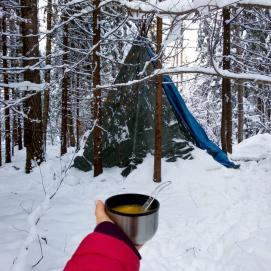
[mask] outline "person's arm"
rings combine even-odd
[[[111,221],[104,212],[104,207],[102,203],[98,201],[96,211],[97,225],[93,233],[89,234],[81,243],[72,257],[65,266],[64,271],[139,271],[139,261],[141,257],[137,250],[129,239],[118,226],[111,222]]]

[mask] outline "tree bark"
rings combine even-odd
[[[237,87],[238,105],[238,143],[242,142],[244,138],[244,108],[243,104],[244,90],[243,82],[241,81],[237,81],[238,86]]]
[[[0,102],[0,168],[2,165],[2,116],[1,109],[2,105]],[[1,39],[0,46],[0,50],[3,54],[3,35],[1,35],[0,38]],[[3,25],[3,20],[0,20],[0,32],[3,32],[2,23]],[[0,94],[0,99],[1,97],[1,92]],[[0,7],[2,7],[1,4]]]
[[[0,168],[2,165],[2,122],[1,121],[2,117],[1,108],[1,103],[0,105]]]
[[[258,84],[258,90],[259,88],[257,95],[256,93],[257,97],[257,109],[260,121],[260,122],[264,127],[265,121],[264,114],[265,116],[264,108],[264,104],[260,93],[261,93],[262,88],[262,84]],[[259,131],[261,130],[260,128]]]
[[[25,95],[37,93],[24,101],[24,110],[26,115],[24,129],[24,143],[26,147],[26,161],[25,172],[30,174],[32,167],[32,161],[35,161],[39,165],[44,160],[43,149],[42,124],[41,93],[29,87]],[[39,55],[38,26],[38,15],[37,0],[21,0],[22,12],[22,17],[24,20],[22,23],[22,31],[23,55],[25,58],[23,61],[23,66],[26,67],[32,66],[38,62]],[[39,70],[26,69],[24,72],[24,80],[33,83],[40,84],[40,77]]]
[[[242,80],[238,80],[236,81],[237,85],[237,97],[238,107],[237,105],[238,118],[237,133],[238,143],[242,142],[244,138],[244,109],[243,102],[244,92],[244,88],[243,81]],[[242,57],[242,51],[241,47],[237,45],[236,52],[239,59]],[[241,39],[240,29],[240,25],[237,25],[236,28],[236,35],[238,39]],[[239,73],[241,72],[241,69],[239,65],[237,64],[236,72]]]
[[[229,78],[222,78],[222,108],[221,131],[221,142],[223,151],[231,153],[232,151],[232,116],[231,87],[231,83]],[[230,8],[223,8],[223,30],[224,28],[223,37],[223,70],[230,70],[230,59],[226,56],[230,56],[230,31],[231,31],[230,27],[230,23],[227,22],[230,20]]]
[[[11,109],[7,108],[4,110],[5,124],[5,162],[10,164],[11,160],[11,137],[10,116],[10,110]],[[8,35],[4,34],[2,36],[2,44],[3,62],[3,68],[6,69],[8,68],[8,64],[7,59],[4,58],[8,56],[7,43],[7,36]],[[6,86],[4,86],[4,99],[6,104],[8,103],[9,99],[9,88]],[[2,29],[4,33],[8,32],[7,31],[7,24],[6,16],[3,16],[2,21]],[[9,81],[8,78],[8,74],[6,70],[4,70],[3,75],[3,83],[7,85]]]
[[[13,15],[17,15],[16,14],[15,10],[11,10],[11,15],[9,19],[9,30],[10,34],[9,43],[10,45],[9,54],[13,59],[14,60],[10,60],[10,67],[18,67],[18,60],[15,59],[18,57],[17,52],[18,42],[17,44],[16,34],[18,34],[16,27],[16,17]],[[12,156],[14,156],[14,149],[18,144],[18,134],[17,119],[17,115],[18,115],[15,111],[11,111],[12,113],[11,117],[12,119],[12,148]],[[18,76],[17,74],[10,73],[9,80],[11,82],[17,82]],[[12,89],[12,99],[15,100],[17,99],[17,91],[14,89]]]
[[[23,137],[22,120],[20,113],[17,117],[18,137],[18,150],[22,150],[23,148]],[[18,108],[19,112],[21,110],[21,106],[19,106]]]
[[[23,118],[21,114],[17,114],[17,124],[18,144],[18,150],[22,150],[23,148],[23,133],[24,129],[23,124]],[[16,48],[16,53],[15,51],[16,56],[22,57],[23,53],[21,43],[22,45],[22,38],[18,36],[15,43],[19,45]],[[19,21],[17,22],[18,26],[18,32],[21,33],[22,33],[22,23]],[[19,111],[17,112],[21,112],[23,111],[23,107],[21,104],[17,104],[19,105],[15,108]],[[22,64],[22,60],[18,59],[20,60],[17,60],[15,65],[18,67],[21,67],[23,63]],[[18,83],[22,79],[20,75],[21,74],[18,74],[15,79]],[[19,17],[23,16],[21,14],[21,9],[18,9],[16,13],[17,16]],[[16,92],[16,96],[18,99],[22,98],[22,96],[20,92]],[[16,32],[17,34],[16,24],[14,27],[14,32]]]
[[[43,133],[44,149],[44,153],[46,150],[47,128],[48,124],[49,105],[50,93],[49,94],[50,88],[49,86],[50,82],[50,70],[46,70],[45,75],[45,82],[47,83],[47,87],[44,92],[43,109]],[[46,65],[51,65],[51,47],[52,49],[51,35],[47,35],[46,40]],[[52,28],[52,0],[47,0],[47,31],[50,31]]]
[[[14,147],[18,145],[18,132],[17,117],[17,113],[16,115],[14,111],[12,116],[13,120],[13,125],[12,129],[13,127],[12,138],[12,155],[14,155]],[[14,90],[12,92],[12,96],[14,100],[15,100],[17,96]]]
[[[98,176],[103,172],[102,163],[102,141],[101,118],[101,89],[97,89],[96,86],[100,84],[100,68],[101,70],[100,61],[100,34],[101,36],[100,26],[99,21],[100,23],[100,0],[94,0],[93,3],[94,7],[93,16],[93,46],[97,46],[96,47],[93,52],[92,70],[93,70],[92,76],[93,86],[93,111],[92,109],[93,115],[94,124],[93,135],[93,153],[94,177]]]
[[[68,152],[67,151],[67,124],[68,118],[67,120],[68,108],[68,74],[65,69],[67,68],[68,62],[68,23],[65,23],[64,27],[63,40],[64,52],[63,57],[64,71],[62,85],[62,112],[61,133],[61,155],[63,155]],[[65,16],[63,21],[67,21]]]
[[[154,170],[153,181],[156,182],[161,182],[161,163],[162,149],[161,151],[162,145],[162,75],[160,75],[156,77],[156,94],[155,115],[155,138],[154,159]],[[158,17],[157,18],[156,34],[157,44],[157,53],[158,55],[161,51],[162,37],[162,31],[163,25],[162,18]],[[160,58],[157,62],[156,68],[161,70],[162,66],[161,60]]]
[[[80,131],[79,133],[80,127],[80,118],[79,120],[80,114],[79,116],[80,112],[79,107],[80,106],[80,102],[79,97],[80,89],[79,74],[76,78],[77,89],[76,94],[76,146],[77,152],[80,148]]]
[[[71,107],[71,103],[70,101],[68,108],[68,124],[69,138],[69,142],[71,147],[75,147],[76,144],[75,139],[73,125],[73,117]]]

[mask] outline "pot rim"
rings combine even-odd
[[[149,197],[149,196],[144,194],[132,193],[123,193],[125,194],[120,194],[114,195],[106,199],[105,204],[106,209],[110,212],[114,214],[121,215],[119,216],[137,217],[146,216],[155,213],[159,211],[160,205],[159,201],[155,198],[152,204],[154,204],[153,203],[157,205],[157,207],[143,213],[133,214],[129,214],[120,212],[112,209],[108,204],[109,201],[114,199],[115,198],[123,196],[130,196],[134,197],[137,196],[146,197],[146,201]]]

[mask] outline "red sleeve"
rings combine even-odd
[[[94,232],[88,235],[81,243],[72,257],[65,266],[64,271],[138,271],[139,269],[140,254],[128,243],[120,229],[115,224],[108,222],[104,222],[99,225]],[[111,232],[107,232],[109,228]]]

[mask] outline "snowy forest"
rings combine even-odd
[[[139,250],[142,258],[140,270],[229,271],[269,271],[271,264],[271,6],[271,0],[132,0],[0,0],[0,236],[0,261],[2,270],[24,271],[33,270],[62,270],[84,237],[92,231],[96,225],[94,199],[105,200],[112,195],[130,193],[150,194],[159,184],[171,180],[171,185],[157,196],[160,202],[159,226],[156,235]],[[139,270],[131,267],[118,270]]]

